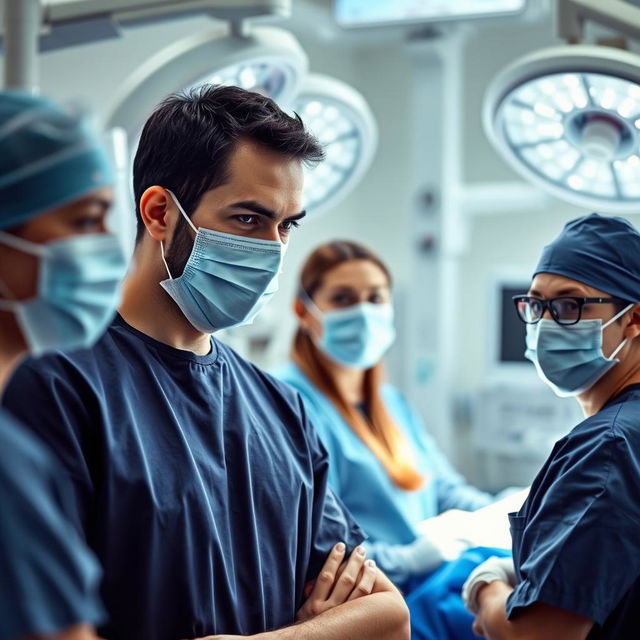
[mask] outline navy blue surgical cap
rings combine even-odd
[[[534,272],[534,276],[540,273],[549,273],[561,275],[598,289],[611,295],[632,302],[640,302],[640,232],[628,221],[619,217],[607,217],[594,213],[568,222],[558,237],[545,247]]]
[[[114,183],[113,171],[99,135],[82,118],[67,112],[48,99],[20,92],[0,91],[0,229],[5,229],[22,223],[38,215],[79,198],[91,191]]]

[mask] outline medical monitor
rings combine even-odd
[[[335,0],[335,12],[336,20],[340,26],[348,28],[412,24],[468,19],[486,18],[518,14],[526,10],[527,0]]]
[[[524,274],[517,273],[513,275],[495,275],[490,280],[489,294],[487,298],[488,308],[486,318],[488,330],[487,348],[488,352],[488,370],[492,373],[507,378],[512,375],[521,376],[536,375],[533,365],[524,355],[525,347],[526,325],[519,319],[512,299],[514,295],[526,294],[530,285],[530,278]]]

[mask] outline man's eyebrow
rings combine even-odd
[[[578,288],[574,287],[570,287],[559,290],[554,297],[561,297],[565,296],[570,297],[590,297],[585,294],[586,293]],[[541,298],[543,297],[541,293],[534,289],[533,290],[529,290],[528,295]]]
[[[229,205],[229,208],[234,209],[240,209],[250,211],[253,213],[265,216],[271,220],[276,220],[278,217],[276,213],[255,201],[242,201]],[[287,220],[298,220],[306,216],[306,211],[303,211],[287,218]]]

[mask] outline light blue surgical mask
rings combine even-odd
[[[196,234],[192,251],[181,276],[173,278],[164,257],[164,247],[161,242],[162,256],[169,278],[159,283],[176,303],[189,322],[198,330],[205,333],[250,323],[278,289],[278,279],[286,246],[279,242],[238,236],[208,229],[195,227],[173,193],[167,190],[181,213]]]
[[[317,346],[331,359],[344,366],[362,369],[367,369],[378,363],[394,341],[396,333],[393,322],[393,308],[391,304],[374,304],[366,302],[338,310],[322,312],[307,295],[303,293],[302,298],[309,311],[322,322],[322,337],[316,341]]]
[[[120,299],[121,282],[127,271],[127,261],[119,239],[115,235],[107,233],[99,234],[76,235],[44,244],[33,243],[0,230],[0,243],[39,258],[38,283],[36,296],[26,301],[16,300],[6,284],[0,281],[0,291],[5,297],[0,303],[0,310],[13,312],[32,354],[39,355],[52,351],[89,347],[103,334],[114,314]]]
[[[584,319],[573,325],[560,325],[550,319],[541,319],[538,323],[527,326],[525,357],[533,362],[541,379],[547,383],[559,397],[566,397],[579,395],[590,388],[619,362],[615,357],[626,343],[627,339],[623,340],[608,358],[604,356],[602,349],[603,330],[633,307],[632,303],[603,325],[602,319]]]

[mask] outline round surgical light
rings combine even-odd
[[[610,213],[640,213],[640,57],[628,52],[600,46],[575,45],[544,50],[527,56],[510,65],[495,78],[486,93],[484,107],[484,125],[490,139],[496,148],[520,174],[560,198],[577,205]]]
[[[327,211],[348,195],[360,181],[372,162],[377,145],[377,127],[372,112],[362,95],[353,88],[337,79],[317,74],[309,74],[305,80],[300,93],[293,103],[293,109],[324,147],[326,158],[322,163],[305,171],[304,204],[310,215],[317,215]]]
[[[234,85],[266,95],[283,104],[290,104],[299,91],[301,82],[308,68],[308,59],[296,39],[287,31],[273,27],[252,27],[247,35],[236,35],[229,26],[220,24],[217,28],[189,36],[171,44],[156,54],[131,73],[107,110],[107,125],[124,127],[132,139],[136,139],[144,123],[157,104],[171,93],[206,83]]]

